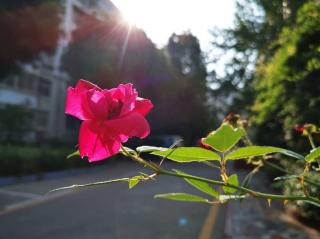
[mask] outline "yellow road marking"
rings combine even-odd
[[[210,209],[208,214],[201,229],[200,233],[198,237],[198,239],[210,239],[213,231],[213,228],[215,224],[217,216],[218,209],[218,205],[213,205]]]

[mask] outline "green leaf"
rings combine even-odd
[[[129,189],[131,189],[137,185],[143,177],[144,176],[135,176],[131,178],[130,178],[128,182],[129,186]]]
[[[302,175],[285,175],[287,176],[282,176],[274,178],[274,181],[285,180],[301,178]]]
[[[204,182],[194,179],[184,178],[186,182],[187,182],[194,187],[203,192],[207,194],[216,198],[219,196],[219,193],[211,187],[208,183]],[[187,174],[179,170],[173,170],[176,172],[180,175],[192,176],[189,174]]]
[[[318,160],[320,157],[320,147],[318,147],[312,150],[311,151],[305,158],[305,161],[309,162],[313,162]]]
[[[137,147],[136,150],[139,153],[147,153],[157,151],[164,151],[169,149],[167,148],[162,147],[148,146],[139,146],[141,147]]]
[[[227,182],[232,185],[239,186],[238,176],[236,174],[232,174],[228,179],[228,181]],[[237,189],[225,186],[224,185],[223,190],[226,193],[231,193],[229,194],[236,192],[237,190]]]
[[[303,201],[306,203],[310,204],[319,208],[320,208],[320,204],[312,201],[302,200]]]
[[[246,146],[248,147],[243,147],[239,148],[232,152],[228,154],[225,158],[227,160],[233,160],[246,158],[250,157],[261,156],[273,153],[283,152],[287,150],[279,148],[274,147],[264,146]]]
[[[158,198],[160,198],[174,200],[178,201],[195,202],[209,202],[209,200],[195,195],[183,193],[169,193],[165,194],[158,194],[153,197]]]
[[[212,151],[197,147],[181,147],[179,148],[171,149],[163,151],[156,152],[152,152],[151,154],[160,156],[165,157],[172,160],[172,161],[181,162],[194,162],[199,161],[216,160],[220,160],[220,156]]]
[[[288,150],[282,152],[278,152],[284,155],[295,158],[299,160],[304,160],[304,156],[295,152]]]
[[[202,141],[206,144],[207,144],[216,150],[220,152],[225,152],[232,148],[243,136],[244,135],[244,131],[240,129],[236,129],[231,126],[232,125],[226,124],[222,124],[217,130],[212,132]]]
[[[76,151],[72,153],[67,156],[67,159],[69,159],[73,157],[80,156],[80,153],[78,149],[77,151]]]

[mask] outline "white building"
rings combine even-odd
[[[77,25],[74,19],[77,14],[93,15],[98,19],[102,17],[96,12],[101,12],[101,10],[107,14],[119,16],[119,12],[112,2],[104,0],[103,1],[79,0],[66,0],[62,2],[65,10],[61,20],[61,34],[58,40],[56,49],[54,54],[42,53],[34,60],[27,64],[20,64],[21,72],[10,75],[0,81],[0,108],[9,105],[21,105],[31,110],[33,116],[32,127],[27,138],[29,140],[54,139],[67,140],[72,132],[68,132],[65,112],[65,100],[67,87],[70,79],[67,73],[61,70],[62,57],[67,48],[72,37],[72,32],[77,29]]]
[[[4,107],[6,105],[18,105],[23,106],[30,110],[32,114],[32,119],[31,130],[28,135],[28,140],[57,139],[63,139],[66,135],[66,117],[64,113],[64,110],[66,91],[69,79],[67,74],[60,72],[56,74],[42,64],[46,61],[37,61],[29,65],[25,65],[21,66],[22,71],[18,74],[11,75],[0,82],[0,107]]]

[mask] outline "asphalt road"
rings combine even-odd
[[[61,193],[45,194],[50,190],[58,187],[124,177],[134,176],[139,172],[146,170],[132,162],[124,161],[118,161],[104,165],[97,169],[75,175],[29,183],[0,187],[0,239],[17,239],[21,238],[28,239],[74,238],[79,239],[85,238],[104,239],[178,239],[213,238],[209,228],[217,224],[221,228],[221,221],[214,209],[209,205],[170,201],[162,199],[154,199],[153,195],[158,193],[181,192],[195,193],[194,189],[181,179],[163,176],[159,177],[154,181],[142,182],[132,189],[128,189],[128,184],[122,183],[95,187],[82,190],[66,190]],[[166,162],[165,166],[169,168],[179,168],[189,173],[204,176],[214,176],[213,169],[197,164],[179,165]]]

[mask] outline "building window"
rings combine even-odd
[[[35,120],[36,126],[41,127],[47,127],[48,125],[49,116],[48,112],[42,111],[37,111],[35,114]]]
[[[10,76],[4,80],[4,84],[7,86],[14,87],[15,85],[15,78],[14,77],[10,77]]]
[[[36,77],[32,75],[28,74],[24,74],[26,75],[22,75],[18,76],[17,80],[18,84],[18,89],[30,91],[28,92],[34,92],[35,88]]]
[[[38,93],[42,96],[50,96],[51,81],[50,83],[50,81],[41,79],[41,80],[38,81]]]

